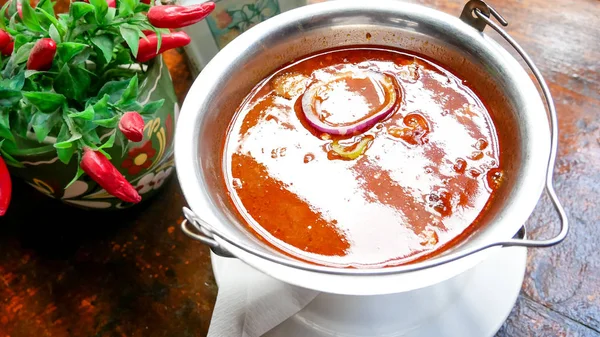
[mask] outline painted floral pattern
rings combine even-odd
[[[277,0],[216,0],[216,8],[211,15],[206,19],[218,47],[222,48],[242,33],[261,22],[280,13],[280,8]]]
[[[173,170],[173,167],[170,167],[165,170],[161,170],[155,173],[150,173],[142,177],[138,182],[136,186],[136,190],[137,190],[139,194],[144,194],[161,187],[166,179],[169,177]]]
[[[136,175],[143,169],[148,169],[152,164],[152,160],[156,154],[156,150],[154,149],[150,140],[148,140],[143,146],[134,148],[129,150],[127,159],[126,157],[121,164],[121,167],[127,169],[127,173],[131,175]]]
[[[233,21],[233,19],[227,10],[221,10],[221,11],[215,14],[215,18],[217,27],[220,29],[226,29]]]

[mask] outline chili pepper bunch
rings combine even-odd
[[[214,8],[213,2],[190,6],[151,6],[148,0],[88,0],[71,3],[68,13],[55,14],[51,0],[40,0],[34,8],[27,0],[12,0],[0,8],[0,215],[4,214],[10,198],[10,180],[5,165],[24,167],[13,156],[18,150],[18,145],[24,141],[53,145],[60,161],[66,164],[75,159],[79,165],[73,182],[86,173],[109,193],[127,202],[139,202],[141,197],[112,164],[107,150],[118,140],[125,150],[127,143],[142,141],[145,116],[154,113],[162,106],[163,100],[140,104],[138,80],[144,77],[148,62],[166,50],[186,46],[191,40],[185,33],[170,30],[196,23],[208,15]]]

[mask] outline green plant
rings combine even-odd
[[[41,145],[53,144],[59,160],[67,165],[72,159],[80,163],[85,149],[96,151],[110,159],[106,149],[112,147],[117,137],[125,145],[129,140],[117,130],[121,117],[128,112],[137,112],[143,116],[153,113],[162,106],[163,100],[149,102],[143,106],[140,102],[138,85],[148,64],[139,61],[138,52],[141,44],[145,47],[143,61],[148,62],[155,56],[168,49],[180,47],[189,42],[189,37],[177,43],[161,46],[163,40],[170,41],[184,32],[171,33],[168,29],[159,29],[152,25],[146,14],[152,7],[138,0],[120,0],[116,3],[112,0],[93,0],[71,3],[68,13],[56,15],[51,0],[42,0],[33,8],[27,0],[18,3],[14,0],[5,4],[0,10],[0,33],[8,33],[12,41],[1,46],[0,65],[0,153],[7,165],[23,167],[13,156],[21,145],[35,140]],[[72,183],[85,172],[79,167]],[[111,134],[105,141],[101,141],[102,136]]]
[[[14,48],[11,57],[3,57],[0,62],[0,140],[4,140],[0,151],[9,165],[20,165],[9,153],[18,146],[15,136],[27,138],[33,133],[41,144],[49,135],[57,138],[54,146],[61,161],[67,164],[74,155],[81,156],[84,146],[100,151],[113,145],[115,137],[120,137],[121,133],[116,132],[104,143],[100,143],[100,135],[116,128],[121,114],[133,110],[143,113],[152,113],[162,105],[161,101],[151,102],[142,107],[138,100],[138,75],[143,75],[144,66],[135,61],[140,38],[145,37],[143,30],[151,31],[160,37],[165,31],[151,26],[144,13],[150,7],[136,0],[120,0],[118,9],[108,7],[105,0],[92,0],[91,4],[83,2],[72,3],[68,14],[59,14],[56,18],[50,0],[42,0],[33,9],[26,0],[22,2],[23,18],[18,18],[16,1],[5,4],[0,13],[8,13],[8,17],[0,15],[0,27],[11,35],[14,41]],[[50,38],[56,42],[57,50],[52,67],[46,71],[28,70],[26,64],[35,42],[44,38]]]

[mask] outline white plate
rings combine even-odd
[[[390,337],[394,336],[413,337],[479,337],[492,336],[496,333],[508,316],[519,294],[525,272],[527,252],[525,248],[504,248],[496,251],[480,264],[464,273],[441,283],[424,288],[399,294],[372,296],[350,296],[321,293],[301,311],[266,334],[265,337],[330,337],[334,336],[353,337]],[[239,260],[223,258],[212,254],[213,269],[217,282],[225,267],[230,272],[235,270],[239,280],[244,280],[243,274],[259,272]]]

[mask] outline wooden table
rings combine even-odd
[[[51,336],[204,336],[207,332],[217,291],[206,247],[185,237],[178,228],[181,218],[181,207],[186,203],[174,178],[167,185],[162,194],[147,204],[119,213],[91,213],[70,208],[48,199],[22,183],[15,182],[14,199],[8,216],[0,220],[0,337]],[[555,184],[572,222],[572,230],[565,242],[553,248],[529,251],[527,273],[520,298],[509,318],[497,336],[600,336],[600,256],[598,252],[600,231],[600,107],[600,2],[596,0],[489,0],[511,23],[508,30],[532,56],[548,81],[556,102],[560,123],[560,145]],[[537,237],[551,234],[557,219],[548,200],[544,196],[527,225],[530,235]],[[170,52],[167,58],[181,102],[192,81],[183,54]],[[458,16],[464,3],[460,0],[413,0]]]

